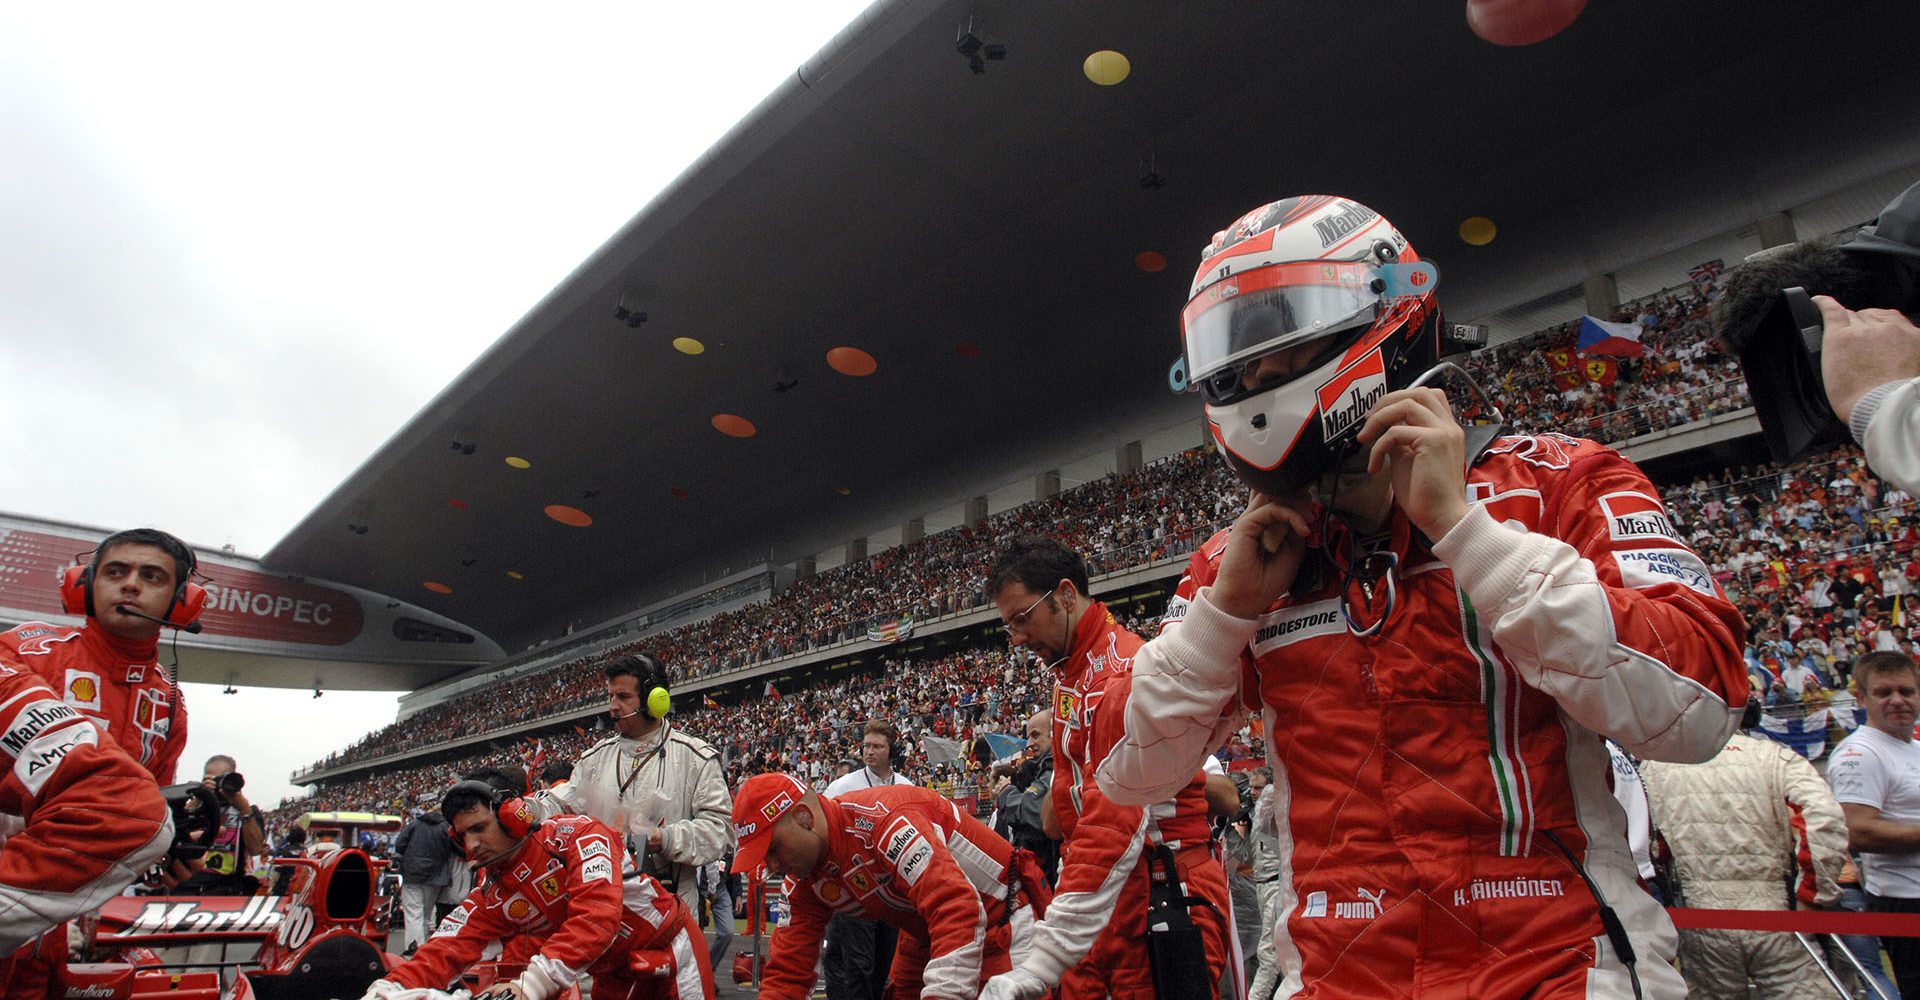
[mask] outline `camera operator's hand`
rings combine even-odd
[[[1855,407],[1868,392],[1882,384],[1920,376],[1920,329],[1898,311],[1882,309],[1849,310],[1829,296],[1818,295],[1811,298],[1823,314],[1824,330],[1821,362],[1823,383],[1837,418],[1850,424]]]

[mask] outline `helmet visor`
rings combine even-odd
[[[1202,291],[1183,311],[1183,337],[1190,381],[1198,384],[1229,366],[1360,324],[1374,321],[1385,285],[1375,267],[1364,263],[1302,262],[1268,266],[1217,282]]]

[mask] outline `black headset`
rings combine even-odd
[[[515,840],[519,840],[538,830],[540,821],[532,803],[524,796],[480,780],[468,779],[456,783],[442,797],[442,811],[445,815],[446,801],[457,793],[468,793],[476,796],[491,809],[503,830]],[[454,817],[448,814],[449,834],[458,845],[462,838],[452,825]]]

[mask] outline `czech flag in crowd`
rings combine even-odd
[[[1621,357],[1640,357],[1643,353],[1643,346],[1641,342],[1642,328],[1639,324],[1630,322],[1620,323],[1601,321],[1590,315],[1584,315],[1580,323],[1578,339],[1578,352],[1584,355],[1603,355]]]

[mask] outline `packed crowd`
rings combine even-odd
[[[1712,337],[1707,314],[1714,291],[1704,283],[1666,290],[1622,306],[1614,320],[1639,325],[1644,355],[1611,360],[1617,367],[1604,382],[1576,376],[1568,389],[1557,383],[1551,358],[1557,350],[1573,351],[1578,339],[1579,321],[1558,326],[1469,355],[1467,369],[1500,400],[1511,425],[1530,431],[1553,430],[1614,444],[1654,431],[1680,426],[1749,407],[1747,389],[1735,359]]]
[[[316,769],[374,759],[590,706],[602,696],[578,682],[608,659],[642,648],[661,657],[684,679],[712,676],[772,659],[863,637],[874,622],[932,619],[985,606],[981,585],[993,553],[1005,540],[1019,534],[1045,530],[1086,552],[1090,569],[1097,574],[1183,555],[1238,513],[1243,497],[1232,476],[1210,451],[1195,450],[1172,456],[1129,474],[1104,477],[1058,495],[990,516],[980,528],[961,526],[798,581],[772,599],[499,682],[408,716],[315,763]]]

